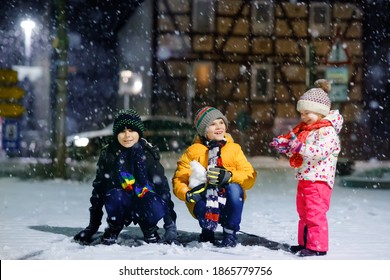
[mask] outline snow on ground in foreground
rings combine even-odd
[[[2,227],[0,234],[0,259],[5,260],[30,259],[57,260],[127,260],[131,259],[146,260],[208,260],[212,259],[225,260],[244,259],[283,260],[295,260],[299,258],[282,250],[271,250],[264,245],[246,246],[240,244],[235,248],[217,248],[210,244],[200,244],[194,240],[186,246],[153,244],[132,247],[134,234],[140,231],[132,226],[122,232],[120,238],[121,245],[106,246],[102,245],[90,246],[82,246],[72,241],[72,236],[88,224],[88,209],[91,190],[91,183],[56,180],[39,181],[14,178],[0,178],[0,220]],[[390,260],[390,190],[356,189],[335,186],[328,216],[330,231],[330,250],[327,256],[321,257],[321,260]],[[256,184],[247,194],[241,227],[241,231],[256,235],[271,242],[297,244],[296,230],[298,217],[295,208],[295,194],[296,184],[291,169],[267,169],[258,171],[258,179]],[[175,207],[178,214],[177,226],[182,237],[196,237],[200,230],[196,220],[191,217],[183,203],[174,197]],[[168,170],[166,176],[171,179],[173,172]],[[105,219],[99,230],[104,231]]]

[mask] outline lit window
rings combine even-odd
[[[205,97],[209,96],[210,98],[210,93],[214,92],[213,91],[214,74],[214,70],[213,63],[211,62],[197,62],[193,64],[193,89],[195,96],[200,97]]]

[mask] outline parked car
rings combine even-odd
[[[192,143],[195,133],[192,122],[182,118],[167,116],[141,116],[141,118],[145,127],[144,138],[157,147],[163,152],[167,151],[171,151],[180,153]],[[98,156],[102,147],[112,141],[112,133],[113,123],[100,130],[88,131],[71,135],[66,138],[66,143],[68,154],[70,157],[78,160],[94,158]]]

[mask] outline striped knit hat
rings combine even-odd
[[[228,125],[228,121],[226,117],[217,109],[213,107],[208,106],[198,110],[195,115],[194,122],[195,127],[197,131],[200,136],[206,136],[206,130],[209,125],[215,120],[218,119],[222,119],[226,126],[227,129]]]
[[[140,115],[134,110],[132,109],[128,109],[126,110],[120,110],[115,116],[113,127],[113,135],[116,136],[122,131],[126,128],[131,130],[133,131],[137,131],[141,138],[143,136],[144,128]]]
[[[323,79],[315,81],[315,85],[316,87],[309,90],[303,94],[297,104],[297,111],[301,112],[306,110],[312,112],[320,114],[326,116],[329,114],[331,106],[331,101],[329,97],[328,93],[331,89],[330,83]]]

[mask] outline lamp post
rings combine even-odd
[[[123,70],[120,74],[119,90],[119,94],[124,96],[124,109],[128,109],[129,107],[129,103],[130,95],[135,96],[140,94],[142,90],[143,86],[142,80],[142,76],[138,73],[133,72],[129,70]]]
[[[35,22],[29,19],[25,20],[23,20],[20,25],[23,29],[25,34],[25,55],[26,65],[30,65],[31,49],[31,36],[33,28],[36,26]]]

